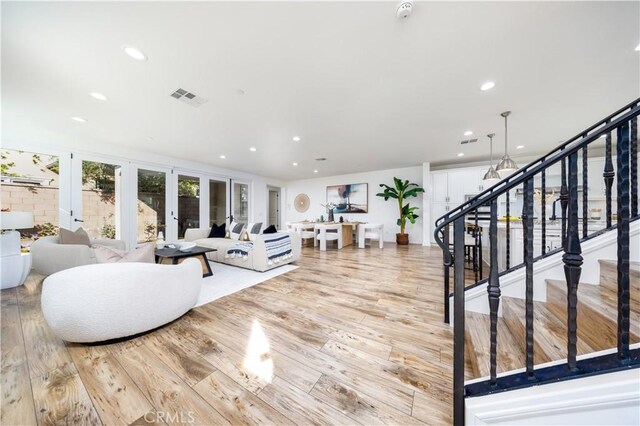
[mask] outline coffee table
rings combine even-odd
[[[199,258],[202,264],[203,270],[203,277],[208,277],[213,275],[206,253],[217,251],[217,249],[197,246],[188,251],[183,252],[175,248],[164,248],[155,250],[155,257],[156,263],[162,264],[166,260],[170,260],[173,265],[177,264],[186,258],[192,257]]]

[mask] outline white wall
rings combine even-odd
[[[382,183],[393,185],[393,177],[409,180],[422,186],[423,182],[423,166],[406,168],[384,170],[294,181],[288,182],[286,186],[286,206],[283,213],[285,221],[292,222],[308,219],[315,220],[322,215],[327,216],[327,211],[320,205],[326,203],[326,186],[345,184],[368,183],[368,196],[369,214],[342,214],[346,220],[384,224],[384,241],[395,241],[395,234],[400,231],[396,223],[398,216],[398,206],[395,200],[384,201],[384,199],[375,195],[382,190],[378,185]],[[423,238],[423,228],[422,224],[424,211],[422,196],[410,199],[411,204],[420,207],[418,213],[419,217],[415,225],[408,224],[406,230],[410,235],[410,243],[422,244]],[[297,212],[293,206],[293,201],[300,192],[308,195],[310,199],[310,208],[304,213]],[[336,214],[337,221],[340,215]]]

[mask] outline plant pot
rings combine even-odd
[[[398,245],[408,245],[409,243],[409,234],[405,234],[397,233],[396,236],[396,241]]]

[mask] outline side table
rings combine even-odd
[[[6,289],[16,287],[22,285],[25,281],[30,272],[32,263],[32,257],[31,253],[21,253],[7,256],[0,256],[0,269],[1,273],[0,284],[0,289]]]

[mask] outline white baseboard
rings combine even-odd
[[[466,398],[465,403],[466,425],[635,425],[640,424],[640,369],[632,369],[624,371],[571,380],[474,398]]]

